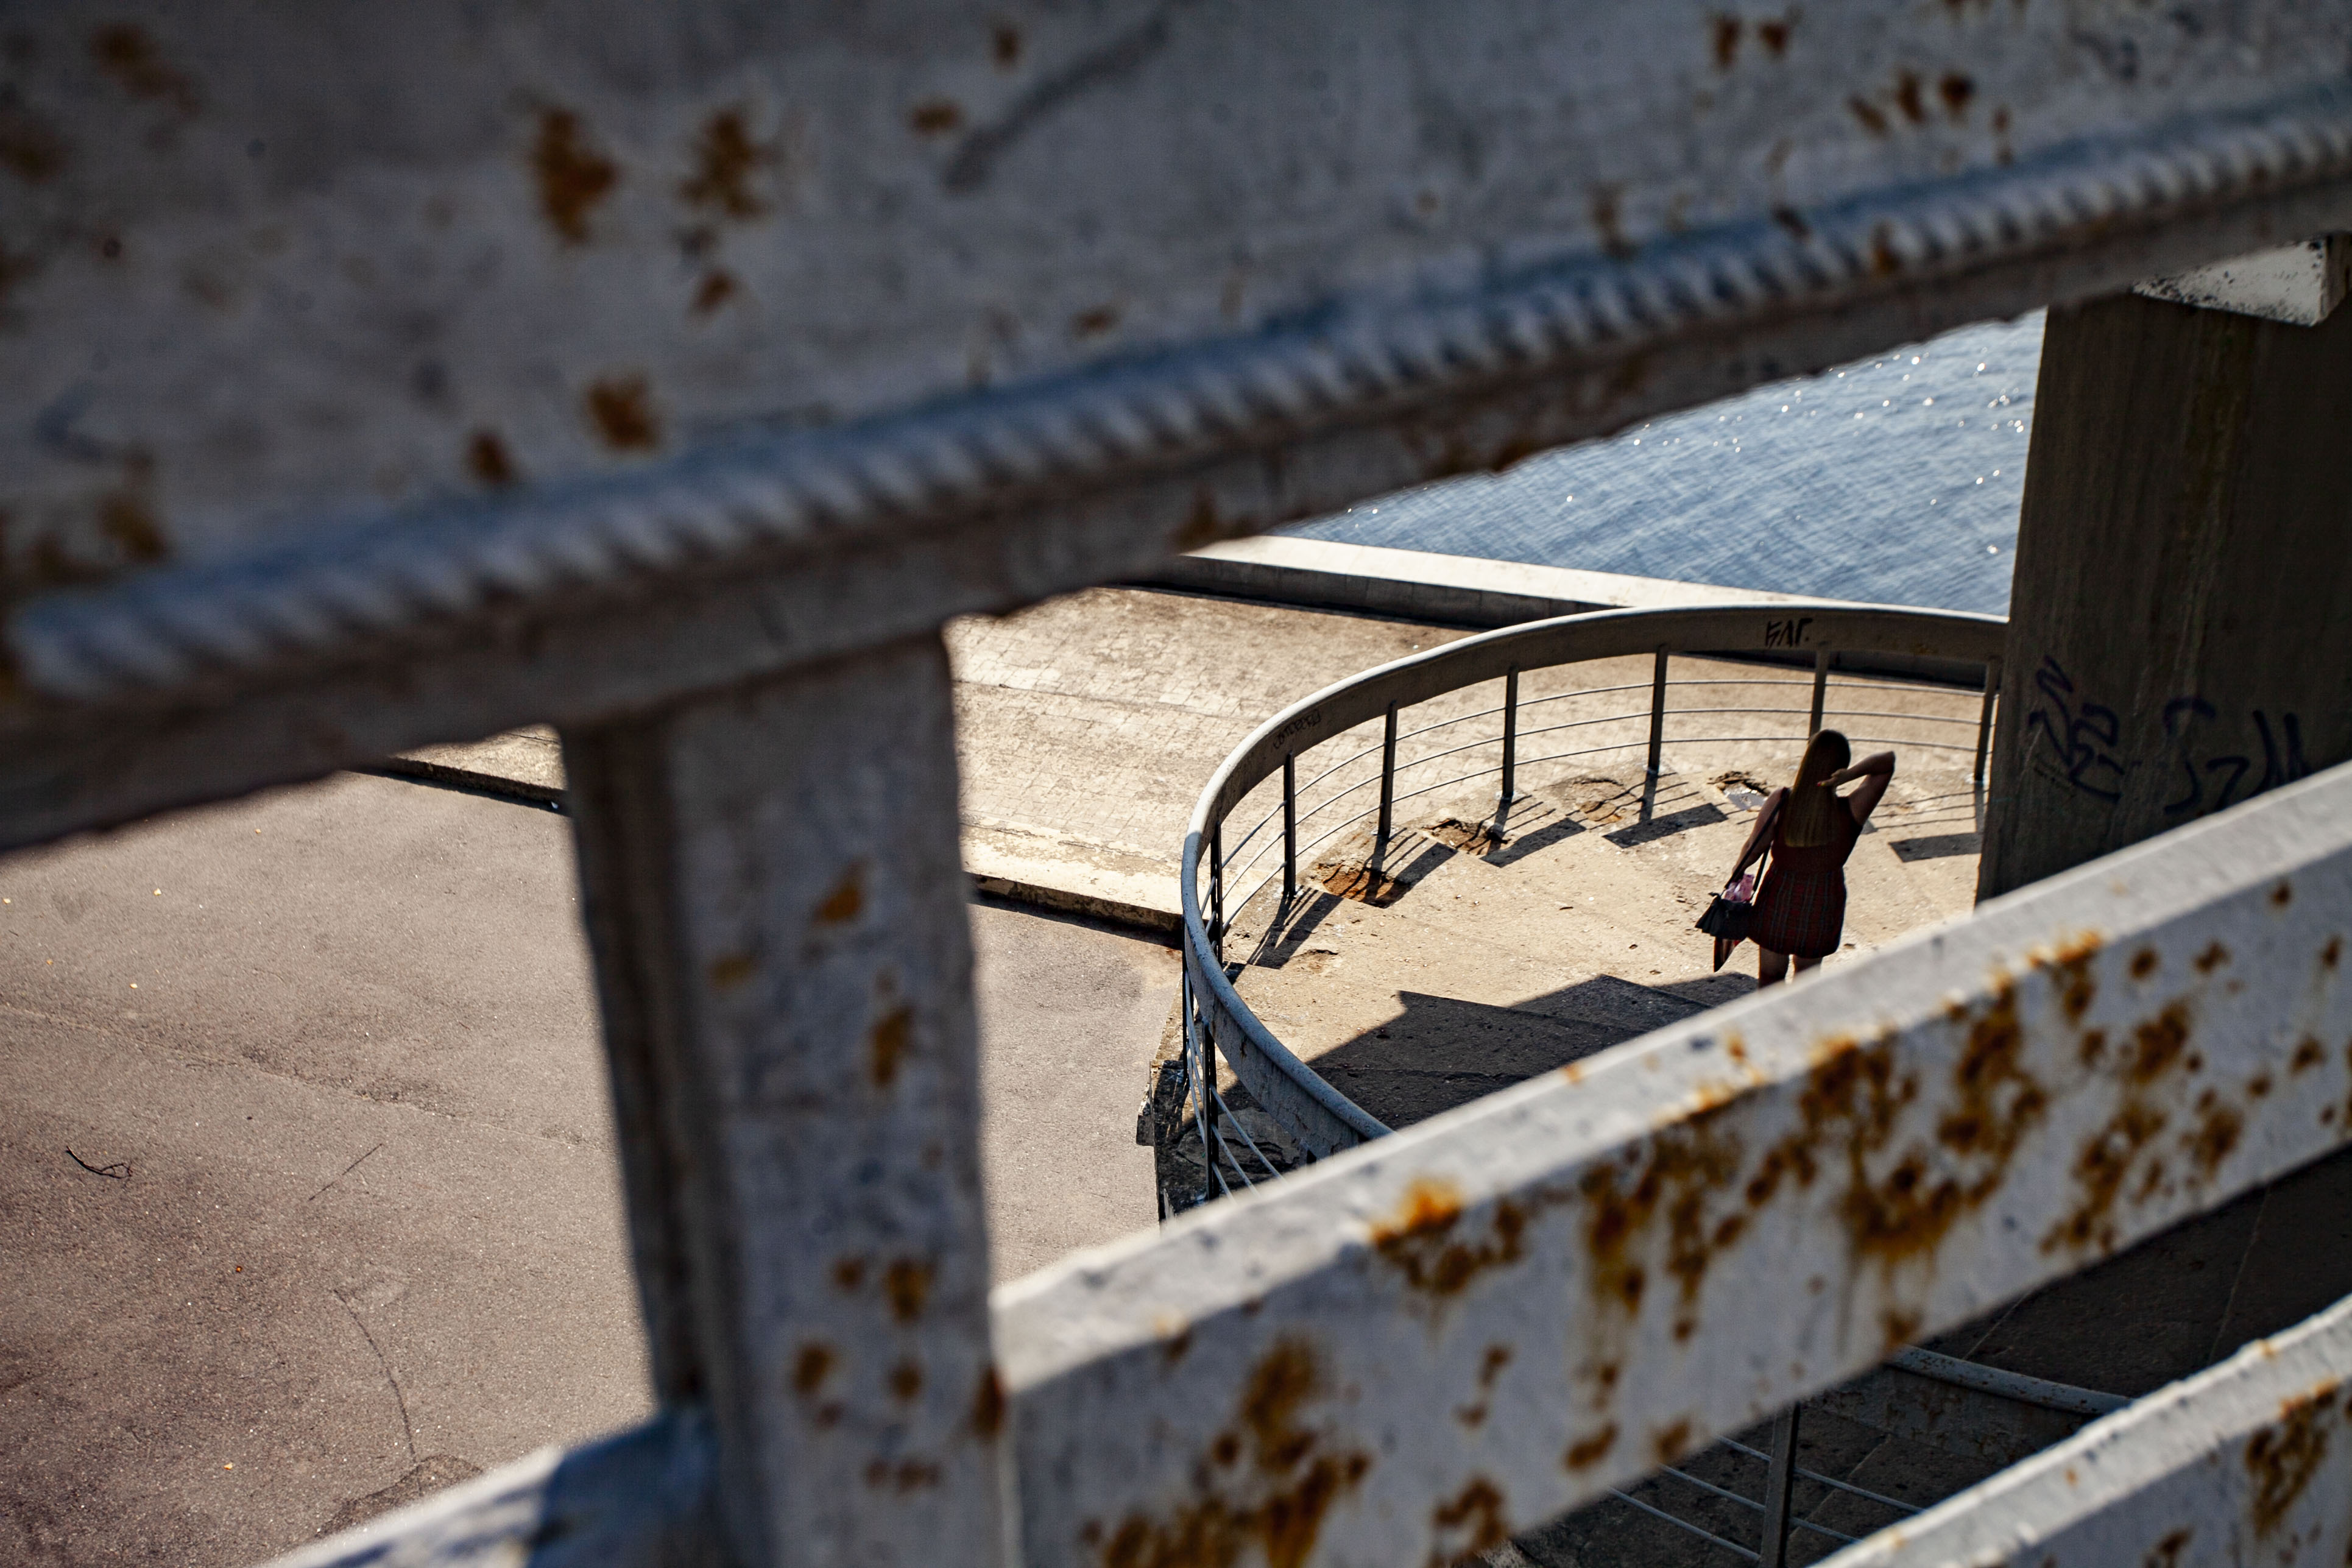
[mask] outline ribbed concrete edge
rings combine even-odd
[[[1176,866],[1134,851],[1012,824],[966,824],[962,838],[962,858],[975,893],[1056,912],[1079,915],[1174,941],[1181,928],[1181,908],[1176,896]],[[517,753],[512,737],[498,737],[475,746],[436,746],[432,756],[401,755],[359,772],[430,784],[562,812],[565,795],[560,782],[515,775],[523,772],[544,773],[527,752]],[[469,767],[447,759],[470,754],[487,765]],[[520,761],[523,766],[501,767],[506,760]]]
[[[1686,607],[1729,604],[1782,603],[1796,606],[1840,602],[1715,585],[1281,536],[1264,536],[1218,544],[1174,559],[1147,581],[1152,585],[1308,606],[1363,611],[1485,629],[1598,609]]]

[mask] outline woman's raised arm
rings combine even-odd
[[[1894,773],[1895,763],[1895,752],[1888,750],[1870,755],[1834,773],[1825,782],[1832,787],[1859,778],[1863,784],[1845,799],[1857,825],[1864,824],[1883,797]]]

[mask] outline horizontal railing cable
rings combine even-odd
[[[1385,742],[1376,742],[1350,752],[1297,786],[1302,823],[1345,797],[1381,782],[1378,773],[1357,782],[1310,805],[1303,804],[1307,791],[1348,767],[1381,752]],[[1278,803],[1224,854],[1227,877],[1244,876],[1273,850],[1278,839],[1266,840],[1249,859],[1235,867],[1234,858],[1281,813]],[[1969,717],[1828,709],[1823,716],[1882,719],[1899,721],[1972,726],[1979,721]],[[1648,714],[1630,711],[1518,730],[1519,740],[1585,727],[1643,721]],[[1397,763],[1394,771],[1397,774],[1465,752],[1503,743],[1499,736],[1489,736]],[[1759,736],[1669,735],[1670,743],[1680,745],[1770,743],[1802,738],[1798,736]],[[1798,713],[1796,709],[1738,707],[1687,710],[1667,715],[1669,721],[1707,715],[1749,716]],[[1963,752],[1972,751],[1971,745],[1923,741],[1906,737],[1854,736],[1853,740],[1893,745]],[[1642,742],[1631,742],[1518,760],[1521,767],[1637,747]],[[1707,679],[1668,683],[1672,685],[1759,685],[1807,689],[1811,683],[1794,680],[1738,680]],[[1488,717],[1504,710],[1496,707],[1400,733],[1400,741],[1440,730],[1471,719]],[[1399,800],[1501,772],[1498,768],[1481,771],[1395,796]],[[1631,686],[1556,694],[1522,702],[1521,710],[1538,704],[1604,691],[1641,689]]]
[[[1475,719],[1490,717],[1504,711],[1503,707],[1499,705],[1493,708],[1445,718],[1411,731],[1402,731],[1399,736],[1400,742]]]
[[[1218,1110],[1227,1117],[1270,1176],[1278,1178],[1282,1173],[1258,1146],[1246,1126],[1223,1100],[1221,1092],[1215,1087],[1214,1073],[1207,1074],[1208,1090]],[[1244,1178],[1246,1183],[1251,1180],[1244,1172]],[[1240,1168],[1237,1158],[1234,1162],[1238,1172]]]
[[[1759,1512],[1766,1511],[1766,1504],[1759,1500],[1750,1499],[1738,1492],[1706,1481],[1672,1466],[1661,1467],[1658,1474],[1678,1479],[1698,1489]],[[1790,1518],[1790,1529],[1802,1530],[1849,1544],[1858,1538],[1801,1518]]]
[[[1608,1495],[1684,1531],[1699,1536],[1751,1562],[1760,1562],[1759,1553],[1665,1510],[1644,1502],[1619,1489],[1610,1488]]]
[[[1654,682],[1644,681],[1637,683],[1597,688],[1580,688],[1523,700],[1520,705],[1522,710],[1543,703],[1601,696],[1631,691],[1650,692],[1653,689]],[[1784,684],[1808,685],[1804,682],[1789,682]]]
[[[1645,713],[1623,713],[1564,721],[1560,723],[1532,728],[1522,728],[1518,732],[1519,738],[1523,741],[1532,736],[1555,732],[1561,731],[1601,724],[1626,722],[1645,722],[1649,716]]]
[[[1897,1510],[1907,1515],[1921,1511],[1919,1506],[1904,1502],[1833,1478],[1799,1467],[1794,1473],[1799,1477]],[[1722,1440],[1722,1446],[1767,1464],[1770,1462],[1770,1455],[1731,1439]]]
[[[1974,728],[1979,721],[1974,716],[1959,717],[1927,714],[1899,713],[1868,710],[1824,709],[1824,717],[1867,718],[1889,720],[1910,722],[1953,724]]]
[[[1521,769],[1544,763],[1640,748],[1645,742],[1635,741],[1517,760]],[[1498,766],[1471,772],[1393,795],[1392,800],[1400,802],[1446,788],[1500,774]],[[1674,744],[1689,745],[1785,742],[1798,736],[1748,736],[1675,738]],[[1304,862],[1309,851],[1357,823],[1376,814],[1376,807],[1357,814],[1300,846],[1297,856]],[[1407,763],[1399,763],[1396,772],[1402,773],[1407,767],[1434,761],[1484,745],[1500,745],[1499,738],[1457,746]],[[1312,809],[1300,812],[1302,825],[1313,815],[1348,795],[1379,782],[1377,775],[1349,786]],[[1243,877],[1275,847],[1272,840],[1242,867],[1227,871],[1228,878]],[[1251,889],[1247,895],[1234,900],[1230,907],[1239,910],[1274,879],[1276,873],[1270,873]],[[1889,743],[1965,751],[1970,748],[1912,741],[1889,741]],[[1576,725],[1549,726],[1540,731],[1522,731],[1522,735],[1549,732]],[[1580,723],[1617,721],[1605,720],[1577,721]],[[1878,737],[1859,737],[1869,741]]]

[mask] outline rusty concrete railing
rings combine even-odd
[[[2345,781],[2314,779],[1815,983],[1622,1048],[1577,1083],[1536,1082],[992,1295],[945,620],[1152,572],[1168,554],[1528,454],[1933,333],[2352,226],[2351,0],[2175,0],[2165,6],[1414,3],[771,6],[415,0],[395,6],[65,0],[9,8],[0,176],[0,845],[23,846],[532,723],[561,732],[658,1420],[638,1432],[507,1470],[305,1556],[309,1562],[726,1562],[793,1568],[1285,1568],[1428,1562],[1582,1500],[1959,1318],[2337,1145],[2347,1084],[2333,931],[2352,923]],[[2315,1468],[2231,1493],[2250,1453],[2346,1455],[2316,1398],[2265,1426],[2259,1368],[2100,1437],[2097,1491],[2032,1492],[2019,1527],[2193,1568],[2238,1538],[2340,1552],[2346,1492]],[[2342,1364],[2326,1324],[2267,1368]]]

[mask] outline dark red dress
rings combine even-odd
[[[1769,867],[1758,897],[1749,935],[1759,946],[1796,957],[1821,958],[1838,951],[1847,895],[1842,870],[1862,831],[1844,798],[1838,796],[1830,842],[1809,847],[1790,847],[1784,837],[1788,813],[1785,800],[1775,822]]]

